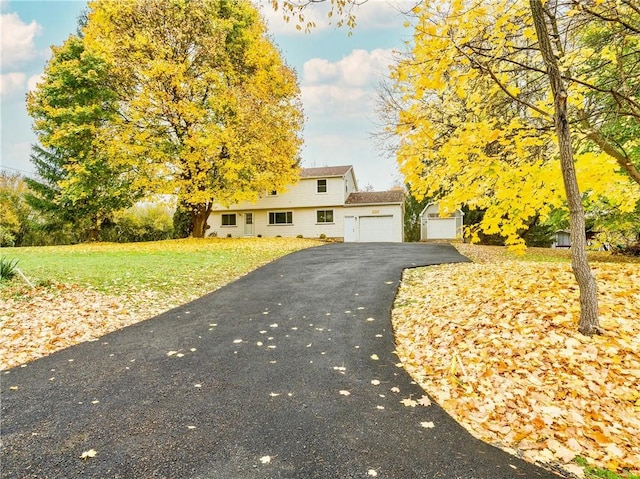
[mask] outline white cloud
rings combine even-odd
[[[298,30],[297,25],[299,24],[298,17],[287,14],[291,19],[287,22],[284,18],[285,13],[280,7],[276,12],[271,6],[269,2],[264,1],[254,0],[264,17],[269,28],[269,32],[273,34],[303,34]],[[303,12],[304,22],[301,26],[303,32],[307,22],[314,22],[316,25],[312,32],[318,32],[332,27],[327,18],[328,5],[321,4],[306,8]]]
[[[314,115],[325,114],[333,114],[337,116],[361,114],[371,109],[366,107],[369,106],[371,93],[359,88],[345,88],[338,85],[314,85],[310,86],[304,86],[301,88],[303,104],[306,111],[313,111]]]
[[[41,74],[32,75],[27,81],[27,85],[28,91],[34,91],[36,87],[43,77],[43,76],[42,72]]]
[[[316,113],[330,113],[342,115],[370,115],[375,97],[375,88],[381,78],[387,74],[388,66],[391,61],[391,50],[377,49],[370,52],[363,50],[354,50],[347,56],[337,62],[333,62],[320,58],[315,58],[308,61],[303,65],[302,93],[303,103],[306,110]]]
[[[409,10],[419,2],[415,0],[369,0],[359,6],[354,4],[352,12],[356,19],[356,30],[395,28],[398,26],[398,17],[402,17],[402,13]],[[261,10],[269,26],[270,32],[276,34],[300,34],[296,26],[299,22],[296,17],[292,17],[288,23],[283,18],[283,11],[281,7],[275,12],[270,4],[264,1],[254,0]],[[330,10],[330,1],[314,4],[307,7],[302,13],[305,19],[303,29],[308,21],[316,24],[311,33],[322,31],[336,27],[338,20],[337,12],[332,18],[327,17]]]
[[[29,24],[25,24],[16,13],[4,13],[0,15],[1,43],[0,47],[2,50],[2,67],[5,68],[18,65],[34,57],[36,53],[34,40],[36,35],[40,33],[41,27],[37,22],[33,21]]]
[[[347,56],[336,62],[332,62],[321,58],[316,58],[306,61],[303,67],[303,84],[337,83],[344,86],[352,86],[357,87],[374,86],[380,78],[388,73],[388,67],[392,60],[392,49],[377,49],[370,52],[365,50],[355,49]]]
[[[25,83],[26,79],[26,74],[19,72],[12,72],[8,73],[4,73],[0,75],[0,96],[4,98],[24,90]]]

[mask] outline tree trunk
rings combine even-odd
[[[586,249],[585,217],[575,171],[571,135],[567,114],[567,94],[549,36],[541,0],[529,0],[541,54],[546,64],[554,98],[555,120],[555,126],[558,143],[563,178],[570,216],[572,267],[580,292],[580,313],[579,330],[582,334],[591,335],[599,332],[598,303],[596,283],[587,260]]]
[[[206,231],[208,228],[207,222],[211,211],[211,206],[207,203],[204,204],[193,205],[189,208],[191,208],[192,225],[192,237],[197,238],[204,238]]]

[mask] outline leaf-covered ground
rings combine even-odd
[[[578,290],[568,262],[562,260],[568,253],[545,250],[545,261],[517,260],[503,249],[459,245],[459,249],[477,263],[437,266],[406,271],[393,313],[398,355],[405,368],[440,405],[477,437],[506,449],[532,462],[562,464],[564,469],[580,475],[583,471],[573,462],[576,455],[586,458],[591,464],[617,471],[640,472],[640,294],[640,263],[593,262],[592,266],[598,282],[601,323],[605,330],[604,335],[588,338],[576,332],[579,311]]]
[[[640,470],[640,323],[640,263],[606,255],[601,258],[620,261],[592,263],[598,280],[604,335],[588,339],[577,333],[578,295],[565,250],[528,250],[525,259],[516,259],[504,249],[457,245],[461,252],[476,261],[472,264],[444,265],[407,271],[392,315],[397,334],[398,353],[407,371],[455,418],[477,436],[532,461],[558,462],[577,474],[583,471],[570,461],[578,454],[598,466],[619,470]],[[16,366],[74,344],[95,339],[107,333],[159,313],[213,290],[267,261],[291,251],[316,244],[308,241],[262,239],[254,241],[189,241],[132,245],[93,245],[54,249],[17,249],[11,252],[24,254],[20,264],[43,284],[32,290],[16,282],[0,289],[0,370]],[[108,255],[103,263],[97,259],[100,254]],[[197,269],[188,261],[207,266]]]
[[[10,284],[0,286],[0,370],[11,368],[81,342],[94,340],[105,334],[148,318],[199,297],[274,259],[296,250],[321,244],[313,240],[256,238],[252,239],[194,239],[126,244],[95,244],[34,248],[17,248],[5,251],[20,260],[19,266],[37,287],[32,290],[17,278]]]

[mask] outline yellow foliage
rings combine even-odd
[[[487,233],[499,233],[507,238],[507,243],[519,247],[523,244],[518,234],[533,216],[547,217],[552,208],[561,207],[565,198],[554,129],[552,93],[538,72],[546,70],[540,54],[532,45],[535,35],[528,2],[523,0],[496,0],[472,4],[462,1],[436,0],[422,3],[416,14],[412,49],[392,69],[393,84],[403,101],[395,130],[399,140],[396,152],[399,169],[413,189],[454,207],[489,208],[480,227]],[[640,197],[640,188],[618,171],[619,167],[613,159],[599,152],[578,154],[577,174],[582,191],[595,198],[605,197],[621,211],[628,211]],[[561,60],[565,68],[582,64],[593,51],[586,48],[569,51]],[[582,84],[572,83],[568,102],[575,108],[583,107],[587,90]],[[517,67],[526,64],[530,69]]]
[[[226,3],[219,0],[195,0],[187,4],[157,0],[104,1],[90,2],[88,22],[83,31],[88,48],[112,64],[123,99],[121,121],[115,124],[104,142],[114,161],[127,163],[140,171],[137,181],[152,193],[177,194],[182,202],[195,206],[217,203],[227,204],[254,198],[262,191],[283,188],[297,180],[303,118],[296,73],[284,64],[277,50],[266,35],[266,27],[254,6],[248,1]]]

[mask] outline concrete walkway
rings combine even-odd
[[[422,244],[334,244],[297,252],[272,263],[207,296],[149,320],[2,373],[2,478],[369,478],[555,478],[559,477],[472,438],[437,405],[408,407],[399,402],[406,398],[419,399],[424,393],[397,364],[389,316],[403,268],[466,260],[448,245]],[[96,450],[96,457],[81,459],[82,452]],[[432,421],[434,428],[421,427]]]

